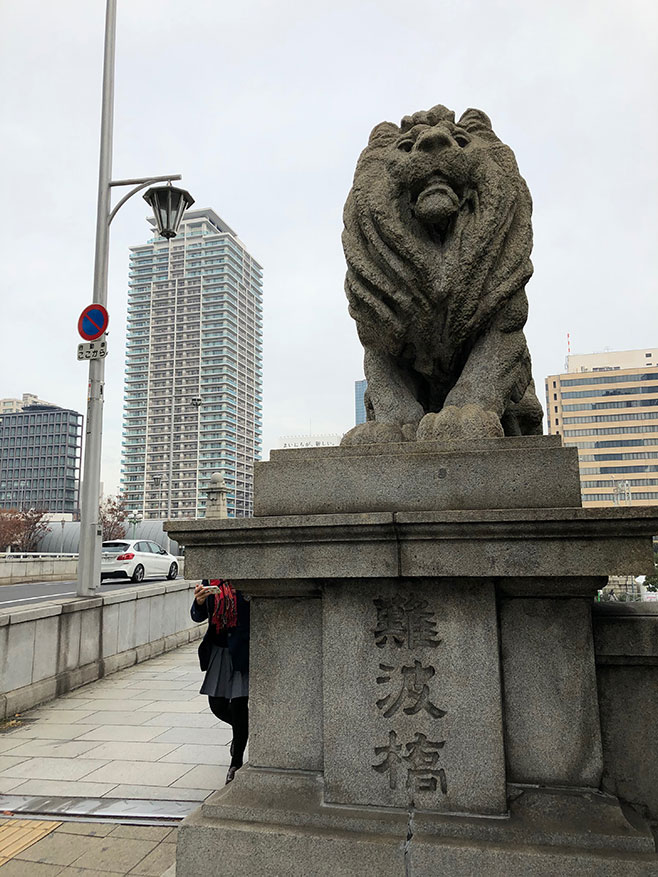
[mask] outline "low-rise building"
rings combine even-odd
[[[24,407],[31,405],[45,405],[49,406],[53,404],[40,399],[36,395],[28,393],[24,393],[21,399],[17,398],[4,398],[0,399],[0,414],[18,413],[24,409]]]
[[[578,447],[583,506],[600,507],[619,504],[654,505],[658,503],[658,348],[643,349],[567,356],[567,372],[546,377],[546,403],[549,434],[562,434],[564,444]]]

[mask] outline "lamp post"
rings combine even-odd
[[[137,524],[141,522],[142,518],[142,514],[137,511],[133,511],[128,515],[126,520],[131,524],[132,528],[132,539],[136,539],[136,528]]]
[[[157,491],[158,500],[157,511],[156,519],[161,520],[162,493],[162,484],[163,476],[155,473],[152,477],[153,484]]]
[[[152,481],[158,492],[158,509],[157,520],[163,520],[162,513],[162,500],[164,476],[160,474],[154,474],[152,477]],[[170,547],[170,540],[168,534],[164,533],[164,538],[166,542],[165,550],[169,551]],[[167,509],[166,517],[169,517],[169,509]],[[170,495],[170,486],[169,488],[169,497]]]
[[[191,404],[196,408],[197,416],[197,439],[196,460],[195,483],[195,518],[199,518],[199,479],[200,457],[200,411],[203,401],[202,396],[198,395],[191,398]],[[199,369],[199,377],[201,373]]]
[[[114,97],[114,69],[116,34],[116,0],[107,0],[105,26],[100,149],[93,292],[93,303],[106,307],[109,247],[109,227],[114,217],[123,204],[136,193],[154,183],[179,180],[181,175],[169,175],[117,180],[111,180]],[[105,359],[89,359],[89,367],[85,437],[84,467],[80,493],[81,509],[77,596],[89,596],[99,586],[101,557],[100,546],[102,532],[99,523],[99,506]],[[151,188],[144,196],[154,211],[159,233],[166,238],[174,237],[177,232],[184,210],[194,202],[188,192],[170,185]],[[111,188],[133,186],[111,209]]]

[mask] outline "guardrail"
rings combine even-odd
[[[53,559],[77,559],[79,555],[75,553],[37,552],[27,552],[10,551],[6,552],[0,552],[0,560],[10,560],[29,559],[33,560],[44,559],[48,560]]]
[[[658,722],[658,604],[633,602],[594,603],[593,612],[595,649],[604,758],[603,789],[638,807],[654,820],[658,819],[658,760],[655,755],[656,737],[655,731]]]
[[[107,592],[101,596],[44,601],[30,607],[12,607],[0,613],[0,720],[49,700],[87,683],[201,637],[206,625],[197,625],[189,618],[195,583],[181,580]]]
[[[5,585],[43,581],[56,581],[71,580],[77,578],[77,571],[78,559],[77,555],[67,556],[55,556],[51,555],[33,556],[10,553],[0,557],[0,585]]]
[[[28,553],[10,553],[0,553],[0,586],[5,585],[46,581],[61,581],[77,579],[78,554]],[[178,557],[179,573],[183,573],[185,559]]]

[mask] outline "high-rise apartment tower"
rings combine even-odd
[[[262,324],[262,270],[233,231],[211,208],[187,211],[177,237],[167,241],[154,234],[146,244],[131,248],[129,285],[122,468],[122,492],[128,508],[151,518],[203,517],[205,505],[205,490],[213,472],[222,472],[228,491],[228,515],[247,516],[253,512],[253,462],[261,456]]]
[[[564,444],[578,447],[583,506],[602,507],[616,504],[655,505],[658,501],[658,348],[645,348],[638,350],[611,352],[567,356],[567,373],[546,377],[546,399],[549,434],[562,434]]]

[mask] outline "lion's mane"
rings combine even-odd
[[[442,106],[403,119],[400,126],[384,122],[374,129],[357,165],[352,189],[345,204],[343,245],[348,267],[345,286],[351,314],[356,322],[362,344],[405,358],[418,374],[447,376],[454,371],[501,308],[508,302],[509,332],[522,327],[528,314],[524,287],[532,273],[531,197],[510,149],[497,138],[485,113],[469,108],[455,125],[453,113]],[[466,131],[471,149],[446,151],[444,158],[430,159],[420,155],[417,163],[437,160],[437,171],[454,182],[464,200],[443,239],[419,220],[413,209],[414,156],[402,158],[399,151],[400,138],[422,131],[446,121],[454,131]]]

